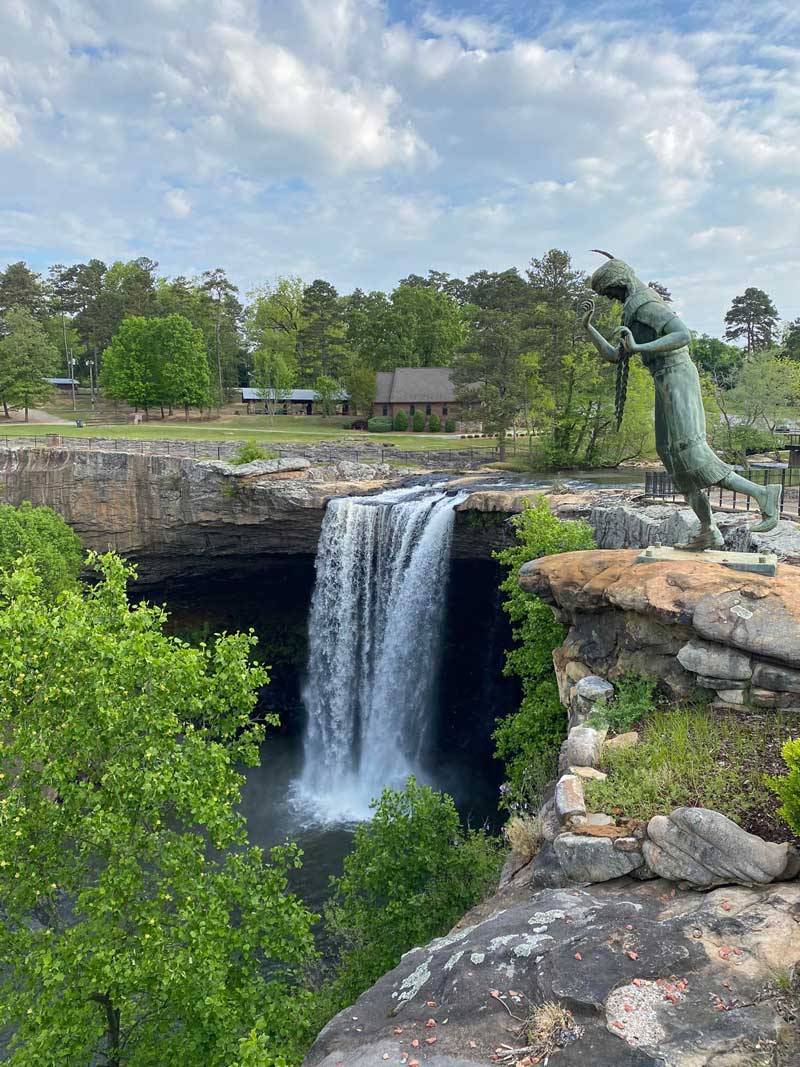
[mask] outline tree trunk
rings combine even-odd
[[[121,1067],[120,1026],[120,1010],[114,1007],[113,1003],[107,994],[92,994],[91,998],[98,1003],[106,1018],[107,1067]]]
[[[506,440],[505,429],[500,433],[498,434],[497,438],[499,453],[499,459],[501,462],[505,461],[506,455]]]
[[[164,420],[165,416],[164,406],[162,402],[160,405],[161,419]]]
[[[25,423],[29,423],[29,410],[27,404],[25,406]]]
[[[185,410],[185,421],[188,422],[189,420],[189,405],[187,404],[184,406]]]
[[[10,419],[10,413],[6,399],[5,400],[5,396],[2,401],[3,405],[4,413],[4,417],[5,417]]]

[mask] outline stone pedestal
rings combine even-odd
[[[698,563],[707,563],[718,564],[736,570],[771,576],[775,575],[778,561],[776,554],[764,552],[760,553],[738,552],[722,550],[691,551],[677,549],[669,546],[655,545],[644,549],[636,558],[636,563],[673,562],[690,561]]]

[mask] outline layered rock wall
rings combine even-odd
[[[565,642],[553,655],[562,698],[566,704],[577,681],[587,674],[613,679],[628,672],[658,676],[664,689],[674,695],[684,695],[698,687],[713,690],[719,703],[800,709],[800,568],[781,563],[775,578],[747,574],[699,559],[669,562],[637,563],[637,551],[599,551],[562,554],[531,561],[521,568],[520,586],[544,598],[569,630]]]

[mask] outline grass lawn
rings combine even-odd
[[[42,436],[52,433],[67,437],[97,437],[138,439],[227,440],[248,440],[266,444],[311,443],[320,442],[334,444],[342,440],[355,447],[386,445],[405,450],[440,450],[493,447],[492,439],[462,439],[455,435],[443,434],[372,434],[344,429],[343,418],[302,417],[230,416],[207,422],[157,419],[138,425],[128,424],[96,425],[79,428],[74,425],[58,425],[43,423],[5,423],[0,419],[0,442],[4,436]],[[61,417],[69,417],[62,410]]]

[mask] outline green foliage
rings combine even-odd
[[[796,738],[785,743],[782,750],[783,758],[788,768],[788,773],[782,777],[772,777],[768,779],[769,786],[778,796],[783,803],[778,812],[795,833],[800,836],[800,738]]]
[[[444,427],[446,433],[454,433],[456,430],[456,421],[453,417],[448,417],[445,422]]]
[[[332,895],[325,909],[326,927],[339,943],[342,959],[335,979],[325,992],[327,1014],[348,1004],[383,973],[395,966],[403,952],[447,931],[463,913],[479,901],[493,884],[499,870],[500,846],[483,832],[463,829],[451,797],[420,785],[411,776],[402,792],[386,789],[375,806],[373,819],[357,828],[352,852],[345,858],[343,876],[332,880]]]
[[[293,847],[274,849],[267,862],[259,849],[249,847],[239,804],[243,778],[237,767],[255,765],[264,728],[250,724],[258,687],[267,681],[267,673],[247,660],[254,638],[244,634],[218,637],[212,646],[191,647],[163,634],[164,611],[144,604],[130,608],[125,587],[132,574],[117,556],[89,557],[100,579],[91,589],[62,592],[55,602],[44,596],[35,570],[24,566],[3,580],[5,606],[0,612],[0,773],[0,959],[0,1018],[10,1029],[11,1065],[81,1067],[91,1062],[130,1067],[228,1067],[239,1055],[247,1065],[259,1062],[247,1047],[248,1033],[260,1024],[262,1062],[273,1066],[291,1055],[309,1000],[294,984],[312,952],[311,916],[287,889],[287,870],[300,862]]]
[[[5,406],[24,408],[27,422],[29,408],[46,400],[52,393],[52,387],[42,379],[53,375],[58,361],[57,351],[44,328],[27,309],[19,307],[6,312],[3,325],[5,335],[0,342],[0,398]]]
[[[429,432],[435,433],[440,431],[441,427],[441,422],[440,418],[436,413],[432,413],[429,418],[428,425]]]
[[[405,410],[401,409],[395,413],[393,421],[393,427],[396,432],[405,432],[408,428],[409,421]]]
[[[638,745],[622,750],[604,750],[602,769],[610,775],[605,781],[587,781],[584,788],[590,810],[618,812],[626,817],[646,820],[656,813],[666,813],[679,806],[701,806],[720,811],[739,822],[749,811],[767,807],[769,792],[765,777],[752,771],[760,764],[768,730],[782,732],[784,728],[779,716],[766,720],[763,726],[740,722],[735,716],[715,716],[705,707],[676,708],[653,711],[646,717],[643,737]]]
[[[18,506],[0,505],[0,572],[11,573],[20,557],[25,557],[26,566],[34,570],[40,582],[40,591],[43,598],[54,599],[61,590],[76,589],[83,558],[81,542],[62,517],[48,507],[34,507],[27,501]]]
[[[412,430],[415,432],[422,432],[425,428],[425,415],[420,411],[416,411],[413,417],[412,424]]]
[[[616,733],[623,733],[628,731],[653,711],[657,679],[646,676],[627,674],[616,680],[614,697],[609,704],[598,703],[590,719],[590,725],[604,726]]]
[[[277,453],[265,449],[254,442],[246,442],[241,445],[230,462],[237,465],[241,465],[260,460],[267,460],[276,458]]]
[[[523,563],[543,555],[594,548],[593,532],[585,521],[573,522],[560,520],[553,515],[544,496],[540,497],[514,519],[517,544],[494,555],[507,570],[501,588],[506,595],[504,607],[512,623],[515,646],[506,656],[505,674],[520,677],[523,695],[520,710],[498,721],[494,736],[497,757],[504,760],[507,781],[500,801],[506,809],[514,811],[535,807],[541,788],[552,775],[557,758],[558,748],[565,735],[566,716],[560,704],[552,665],[552,651],[564,640],[564,630],[541,599],[525,592],[518,586],[518,572]]]
[[[345,378],[345,386],[349,395],[351,408],[357,413],[369,414],[371,412],[376,390],[376,378],[375,373],[371,368],[361,365],[355,365],[350,369]]]
[[[210,394],[208,360],[202,332],[181,315],[171,314],[163,318],[129,317],[123,321],[106,351],[100,382],[111,398],[146,408],[155,405],[181,405],[188,411],[191,406],[201,407],[208,402]]]
[[[332,414],[337,398],[341,392],[340,388],[336,380],[326,375],[320,375],[316,380],[314,386],[316,394],[316,401],[322,409],[323,415],[327,417]]]
[[[387,416],[374,416],[368,420],[368,431],[375,433],[387,433],[392,431],[393,427],[393,423],[391,418]]]

